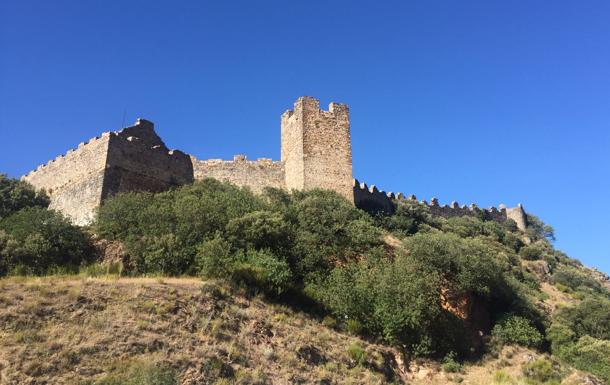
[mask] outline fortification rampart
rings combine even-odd
[[[23,179],[31,184],[36,188],[45,190],[51,198],[50,208],[62,212],[67,215],[77,224],[86,224],[92,220],[94,210],[100,204],[104,179],[106,160],[110,138],[110,133],[105,133],[100,137],[95,137],[86,142],[80,143],[76,149],[69,150],[65,155],[61,155],[25,175]]]
[[[327,111],[320,109],[320,101],[311,97],[301,97],[294,104],[294,109],[286,111],[281,117],[281,162],[266,158],[250,161],[243,155],[235,156],[232,161],[214,159],[201,160],[177,150],[169,150],[155,131],[153,123],[139,118],[135,125],[113,132],[107,132],[84,143],[22,177],[37,188],[46,190],[51,198],[51,208],[61,211],[78,224],[89,224],[94,216],[95,210],[103,200],[120,192],[137,191],[157,192],[205,178],[214,178],[249,188],[257,194],[267,187],[303,190],[317,188],[334,190],[360,208],[370,212],[394,213],[398,201],[415,197],[406,198],[403,194],[386,193],[353,179],[349,111],[347,105],[330,103]],[[461,207],[456,203],[441,206],[434,197],[430,202],[422,201],[433,215],[448,217],[470,215],[500,221],[513,219],[522,230],[527,226],[527,217],[522,207],[480,209],[474,205]]]
[[[193,182],[193,173],[190,157],[178,151],[170,151],[156,134],[152,123],[140,119],[136,124],[116,132],[107,132],[84,143],[31,172],[22,178],[38,189],[44,189],[51,198],[50,208],[60,211],[71,218],[75,224],[87,224],[92,221],[96,210],[102,200],[119,192],[134,191],[161,191],[173,186]]]
[[[191,158],[195,180],[201,180],[205,178],[214,178],[219,180],[226,181],[241,186],[249,187],[253,192],[260,193],[266,187],[285,188],[285,168],[283,162],[273,161],[267,158],[260,158],[255,161],[247,160],[244,155],[236,155],[233,161],[222,160],[218,159],[203,160],[199,160],[192,156]]]
[[[106,165],[105,182],[102,197],[104,199],[117,193],[129,191],[147,191],[156,192],[163,191],[175,186],[192,183],[193,179],[193,169],[190,157],[181,151],[168,149],[164,143],[154,130],[154,125],[148,121],[140,119],[135,125],[111,134]]]
[[[432,215],[439,216],[446,218],[462,216],[475,216],[483,219],[503,222],[510,219],[515,221],[519,229],[525,230],[527,223],[527,216],[521,204],[514,208],[507,208],[502,204],[498,207],[491,207],[487,209],[480,208],[474,203],[468,206],[464,205],[460,206],[455,200],[449,205],[440,205],[437,198],[432,198],[429,202],[423,199],[420,203],[426,206]],[[417,201],[417,198],[413,195],[406,196],[401,193],[397,193],[380,191],[377,187],[373,185],[369,186],[354,179],[353,188],[354,194],[354,198],[356,206],[372,213],[394,213],[397,202],[405,200]]]

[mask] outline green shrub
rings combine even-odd
[[[344,198],[331,191],[314,190],[306,192],[294,192],[293,200],[286,210],[286,216],[293,225],[295,233],[295,242],[293,250],[292,262],[299,275],[305,277],[328,273],[336,264],[345,262],[359,257],[371,249],[382,244],[380,231],[374,225],[366,213],[357,209]]]
[[[531,321],[523,317],[515,315],[509,315],[495,325],[492,331],[493,338],[500,344],[516,344],[528,347],[538,347],[541,345],[543,338],[542,334],[532,325]]]
[[[555,284],[555,285],[560,284],[573,290],[576,290],[580,288],[587,288],[597,292],[601,292],[601,286],[598,281],[597,281],[577,268],[566,266],[562,266],[554,272],[551,278],[551,282]]]
[[[348,319],[345,325],[347,332],[354,335],[357,335],[361,333],[363,328],[362,324],[357,320],[353,319]]]
[[[606,381],[610,381],[610,340],[604,339],[598,339],[588,336],[584,336],[574,343],[569,343],[558,347],[554,346],[554,353],[558,354],[561,358],[571,365],[578,369],[590,372]]]
[[[381,213],[375,216],[375,221],[378,226],[392,232],[402,235],[414,234],[419,230],[422,225],[426,224],[435,223],[435,222],[429,212],[428,207],[414,200],[403,200],[397,202],[395,213],[391,215]]]
[[[441,306],[440,295],[443,289],[449,287],[457,293],[470,293],[473,297],[481,299],[487,297],[507,295],[512,302],[519,295],[511,291],[502,277],[501,269],[487,247],[478,239],[463,239],[451,234],[433,233],[419,233],[406,239],[404,245],[408,252],[399,254],[392,259],[382,254],[370,253],[357,262],[353,262],[334,268],[329,275],[307,285],[306,289],[309,294],[330,309],[337,319],[358,320],[367,332],[382,336],[387,342],[404,345],[421,354],[442,354],[453,351],[463,354],[469,352],[471,347],[464,324]]]
[[[556,320],[565,325],[576,334],[577,337],[588,335],[595,338],[610,340],[610,300],[602,298],[593,298],[589,297],[582,301],[576,307],[566,307],[561,309],[556,315]]]
[[[246,214],[261,209],[264,205],[261,199],[246,189],[211,179],[206,180],[158,194],[144,193],[132,193],[120,194],[108,200],[100,207],[95,226],[99,235],[111,239],[118,239],[123,243],[137,273],[147,273],[176,275],[195,272],[195,257],[198,245],[207,239],[213,238],[217,232],[224,232],[229,222]]]
[[[554,229],[550,226],[546,224],[536,216],[529,213],[527,215],[527,227],[526,232],[531,239],[536,240],[555,240]]]
[[[461,364],[457,361],[457,355],[455,352],[451,351],[443,358],[442,363],[442,367],[445,372],[452,373],[457,373],[462,372],[463,368]]]
[[[269,249],[279,253],[288,251],[292,245],[292,241],[293,235],[289,225],[280,212],[264,211],[255,211],[231,220],[226,227],[226,237],[234,248],[247,249]]]
[[[0,275],[18,271],[34,274],[44,274],[52,270],[71,271],[77,272],[79,266],[90,258],[92,250],[92,245],[89,236],[78,227],[73,225],[59,213],[38,207],[29,207],[16,212],[0,221]]]
[[[287,262],[277,257],[269,250],[249,250],[246,254],[246,261],[241,267],[241,269],[249,269],[252,273],[258,286],[263,288],[270,292],[280,294],[288,289],[293,283],[293,274]]]
[[[494,374],[493,378],[495,383],[500,384],[509,383],[509,384],[514,382],[512,378],[509,374],[504,371],[500,370],[497,370]]]
[[[32,186],[25,182],[13,178],[9,178],[4,174],[0,174],[0,219],[4,218],[24,208],[32,207],[47,208],[49,204],[49,198],[44,192],[35,190]]]
[[[523,247],[519,250],[519,254],[523,259],[528,260],[537,260],[541,259],[544,253],[544,249],[538,245],[536,244],[530,244],[532,245],[527,245]]]
[[[349,358],[353,363],[354,365],[361,366],[365,364],[367,360],[367,355],[365,350],[362,346],[357,343],[352,343],[347,349],[347,353]]]
[[[230,243],[226,241],[218,234],[215,238],[205,241],[198,246],[196,257],[197,271],[203,276],[207,278],[220,278],[229,277],[232,273],[235,267],[235,260],[231,253],[231,247]]]
[[[525,377],[531,380],[541,383],[545,383],[554,382],[559,384],[563,377],[561,368],[558,363],[552,361],[546,358],[541,358],[527,363],[522,366],[522,372]]]

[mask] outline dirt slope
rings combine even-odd
[[[381,345],[369,343],[325,326],[318,320],[284,306],[269,303],[260,297],[249,298],[217,284],[196,279],[86,279],[64,278],[19,279],[0,279],[0,384],[94,384],[132,363],[146,363],[172,370],[179,384],[378,384],[389,383],[440,384],[460,382],[464,384],[492,384],[498,370],[504,371],[518,381],[521,362],[536,358],[536,353],[509,347],[501,355],[478,364],[467,366],[463,374],[444,373],[438,364],[424,361],[406,361],[397,351]]]

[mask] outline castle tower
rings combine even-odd
[[[519,229],[523,231],[527,230],[527,215],[521,203],[519,203],[517,207],[511,208],[506,208],[506,217],[515,221]]]
[[[349,112],[348,105],[330,103],[328,111],[321,110],[319,100],[311,97],[300,97],[294,105],[294,110],[287,111],[282,115],[281,124],[281,159],[285,166],[285,181],[287,190],[306,190],[316,188],[335,190],[351,202],[354,202]]]

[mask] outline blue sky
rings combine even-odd
[[[8,0],[0,2],[0,171],[16,177],[103,131],[116,130],[142,116],[153,121],[167,144],[203,158],[230,158],[236,153],[279,159],[279,116],[301,95],[317,96],[325,107],[331,100],[350,104],[355,177],[386,190],[415,194],[420,198],[438,197],[442,204],[457,201],[486,207],[503,202],[510,206],[520,203],[556,228],[556,246],[591,266],[610,272],[610,7],[607,0],[575,1],[297,1],[50,1]]]

